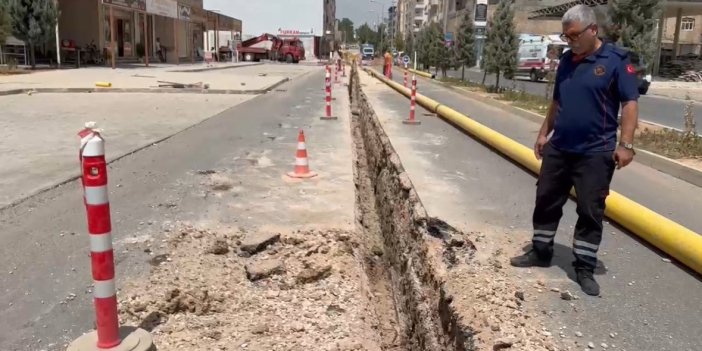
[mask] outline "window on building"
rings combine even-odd
[[[684,17],[686,18],[682,18],[681,25],[681,30],[684,31],[693,31],[695,26],[695,19],[690,17]]]

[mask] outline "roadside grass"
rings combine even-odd
[[[676,130],[647,128],[637,131],[636,147],[657,154],[674,159],[702,159],[702,137],[696,133],[695,118],[692,111],[693,101],[688,98],[689,101],[683,117],[685,121],[685,131],[681,132]],[[491,97],[487,97],[507,102],[514,106],[545,116],[551,101],[546,98],[546,90],[551,87],[545,86],[545,95],[536,95],[528,93],[523,89],[512,88],[506,89],[500,94],[496,94]],[[484,86],[478,82],[465,81],[455,78],[440,78],[437,80],[454,86],[465,87],[474,92],[490,92],[495,90],[493,86]]]

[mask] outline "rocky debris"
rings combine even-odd
[[[515,294],[515,298],[520,299],[518,300],[524,301],[525,299],[525,295],[523,291],[516,291]]]
[[[561,299],[566,301],[570,301],[575,299],[575,298],[569,291],[565,291],[561,293]]]
[[[267,324],[263,323],[259,323],[259,324],[254,325],[251,331],[254,334],[263,334],[269,331],[269,327]]]
[[[560,289],[555,287],[554,287],[550,289],[550,291],[558,293],[560,292]]]
[[[207,290],[198,290],[187,292],[183,292],[177,288],[176,288],[169,291],[165,297],[165,301],[160,304],[159,310],[167,314],[174,314],[184,312],[194,313],[196,315],[203,315],[209,313],[211,310],[212,305],[211,303],[212,299]]]
[[[574,333],[576,334],[575,335],[578,337],[583,337],[583,333],[578,331]]]
[[[296,280],[297,284],[307,284],[319,281],[326,278],[330,276],[332,272],[332,268],[330,264],[323,264],[311,267],[305,269],[297,275]]]
[[[671,259],[667,258],[663,258],[661,259],[663,262],[670,263],[672,262]]]
[[[229,251],[229,246],[226,240],[222,239],[216,239],[212,244],[205,252],[205,253],[217,255],[223,255],[228,253]]]
[[[277,259],[269,259],[248,264],[245,266],[246,276],[250,281],[254,281],[262,279],[269,277],[273,275],[280,274],[284,273],[283,265],[281,261]]]
[[[493,346],[493,350],[501,350],[510,348],[517,343],[518,339],[513,337],[508,337],[510,338],[504,338],[498,339],[494,342]]]
[[[587,344],[588,348],[593,349],[595,348],[595,346],[593,342],[590,342]]]
[[[266,249],[270,245],[274,244],[280,240],[280,233],[264,233],[256,232],[254,233],[249,233],[241,242],[240,248],[243,252],[247,252],[248,254],[253,255],[258,253]]]
[[[605,343],[601,343],[600,346],[601,347],[604,349],[606,349],[610,346],[609,345]]]

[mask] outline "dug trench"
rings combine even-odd
[[[382,340],[396,340],[390,345],[384,345],[383,350],[472,350],[476,348],[473,339],[474,331],[463,323],[451,305],[453,298],[446,290],[443,283],[446,266],[457,263],[456,251],[469,259],[475,248],[463,235],[441,220],[429,217],[398,157],[361,88],[357,72],[354,68],[351,75],[349,90],[353,116],[351,120],[354,145],[354,176],[356,188],[356,215],[359,231],[362,235],[361,255],[365,257],[365,270],[373,288],[375,296],[382,297],[373,301],[381,324],[380,332]],[[395,330],[399,332],[399,339],[390,334]]]

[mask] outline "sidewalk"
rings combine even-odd
[[[270,68],[277,66],[245,63],[227,63],[225,64],[216,64],[209,68],[203,64],[181,65],[159,65],[155,67],[132,66],[114,69],[103,67],[92,67],[77,69],[44,71],[18,75],[0,76],[0,95],[19,90],[44,89],[97,89],[101,91],[113,89],[121,90],[138,89],[140,93],[145,89],[159,89],[159,81],[183,83],[187,84],[200,82],[209,85],[209,91],[225,90],[238,91],[257,91],[264,90],[279,83],[289,77],[291,72],[296,73],[309,71],[312,67],[291,65],[282,71],[275,72]],[[95,86],[96,82],[108,82],[112,84],[112,88],[99,88]]]
[[[671,98],[684,100],[689,95],[690,99],[698,102],[702,102],[702,83],[698,82],[688,82],[666,81],[662,82],[658,81],[654,81],[649,88],[648,95],[656,95]]]

